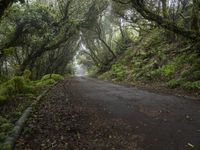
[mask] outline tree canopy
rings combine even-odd
[[[33,79],[48,73],[64,73],[70,70],[69,66],[78,50],[80,55],[84,55],[87,59],[81,59],[88,65],[86,61],[91,62],[97,67],[103,69],[107,68],[109,63],[116,59],[117,56],[132,43],[134,39],[142,35],[149,30],[158,27],[162,28],[195,43],[199,43],[200,32],[199,28],[200,20],[199,10],[200,5],[198,0],[192,0],[188,1],[182,0],[161,0],[157,1],[129,0],[122,1],[118,0],[86,0],[82,1],[72,0],[46,1],[42,0],[32,1],[24,1],[16,2],[3,0],[0,5],[1,9],[0,16],[1,16],[0,31],[0,54],[1,74],[21,74],[24,70],[28,69],[33,72]]]

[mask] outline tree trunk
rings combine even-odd
[[[113,58],[116,58],[116,55],[115,54],[107,43],[100,37],[99,38],[99,39],[106,47],[111,54],[112,54]]]
[[[192,16],[191,29],[197,32],[199,32],[199,22],[200,24],[199,19],[199,14],[200,16],[199,9],[199,5],[198,7],[199,3],[198,0],[193,0],[193,3]]]
[[[162,9],[163,17],[166,18],[167,18],[167,1],[165,0],[161,0],[162,4]]]

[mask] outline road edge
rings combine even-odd
[[[57,82],[54,86],[50,87],[39,95],[33,103],[27,108],[26,109],[23,113],[21,117],[19,118],[11,132],[11,135],[7,137],[3,145],[3,149],[1,150],[14,150],[14,149],[16,142],[18,139],[24,127],[25,123],[29,117],[31,113],[33,110],[33,109],[44,96],[55,86],[60,82]]]

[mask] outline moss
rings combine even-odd
[[[53,79],[45,79],[47,80],[42,80],[37,83],[36,86],[39,88],[50,86],[55,84],[57,82]]]
[[[176,70],[176,66],[171,64],[170,65],[166,65],[161,68],[160,70],[160,74],[166,77],[168,77],[174,74]]]
[[[7,76],[0,74],[0,84],[1,84],[6,81],[8,80],[8,76]]]
[[[0,142],[3,142],[7,136],[10,132],[14,125],[8,120],[7,119],[0,116]]]
[[[7,48],[3,49],[3,51],[6,55],[10,55],[13,54],[13,53],[15,49],[14,47],[9,47],[11,48]]]
[[[0,104],[2,104],[6,101],[6,97],[1,95],[0,96]]]
[[[57,81],[62,79],[64,78],[60,75],[56,74],[49,75],[45,75],[41,80],[35,81],[30,81],[30,77],[31,73],[29,70],[25,70],[23,76],[15,76],[13,77],[9,80],[0,85],[0,103],[5,101],[8,97],[17,96],[23,96],[32,97],[33,95],[38,93],[42,88],[54,85]]]
[[[37,92],[34,84],[29,80],[24,78],[24,76],[14,76],[14,77],[7,81],[3,83],[0,87],[0,92],[1,98],[0,96],[0,101],[4,101],[10,97],[19,95],[23,95],[34,94]]]
[[[58,74],[48,74],[44,76],[43,76],[41,80],[44,81],[50,79],[54,79],[52,80],[58,81],[64,79],[64,77]]]
[[[8,122],[4,123],[0,126],[1,131],[7,132],[11,130],[13,128],[13,124]]]
[[[12,80],[11,78],[10,85],[11,83],[14,87],[14,89],[13,93],[17,93],[15,94],[22,93],[24,91],[25,87],[25,82],[24,78],[20,76],[18,76],[14,77]]]
[[[0,149],[9,150],[11,150],[11,145],[7,144],[6,145],[0,144]]]
[[[6,139],[6,135],[7,136],[5,132],[0,132],[0,141],[2,142]]]
[[[35,93],[34,86],[22,76],[16,76],[14,77],[10,80],[4,83],[1,89],[3,90],[1,91],[5,91],[3,93],[8,96],[20,94],[26,94]]]
[[[23,73],[23,77],[28,80],[29,80],[31,75],[31,71],[29,70],[25,70]]]
[[[112,79],[112,75],[111,71],[107,71],[109,72],[106,72],[98,77],[100,78],[98,79],[108,80]]]

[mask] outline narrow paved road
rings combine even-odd
[[[24,133],[18,143],[18,149],[36,149],[35,145],[38,145],[37,149],[48,149],[97,150],[165,150],[200,150],[200,101],[181,98],[163,94],[154,93],[132,87],[127,87],[113,84],[87,77],[75,77],[70,80],[64,89],[67,90],[68,95],[67,99],[59,97],[55,98],[58,103],[56,106],[56,112],[63,111],[67,111],[62,115],[57,115],[57,120],[56,121],[59,127],[55,132],[53,132],[55,124],[45,130],[45,133],[38,129],[47,124],[53,124],[56,113],[49,116],[49,112],[48,109],[54,109],[55,102],[48,102],[49,108],[46,108],[46,114],[42,111],[35,116],[43,116],[40,118],[52,117],[45,122],[44,119],[29,121],[28,126],[33,128],[32,136],[27,139],[27,134]],[[55,136],[57,145],[45,147],[49,143],[44,141],[45,138],[51,140],[50,136]],[[63,125],[61,128],[58,120],[62,120]],[[70,126],[70,129],[66,133],[64,129]],[[65,141],[63,146],[57,146],[64,141]],[[34,123],[38,125],[36,130],[34,126]],[[50,92],[55,92],[56,87]],[[41,107],[45,106],[45,102],[43,103]],[[55,93],[59,96],[59,91]],[[49,101],[47,97],[44,101]],[[58,135],[57,132],[63,133]],[[61,136],[61,140],[57,138]],[[68,110],[70,112],[70,119]],[[44,144],[42,145],[42,140]]]

